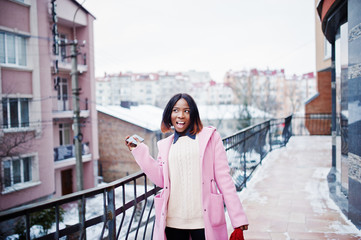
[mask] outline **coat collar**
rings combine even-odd
[[[212,135],[216,130],[216,128],[212,127],[204,127],[201,132],[198,133],[199,142],[200,150],[200,154],[201,158],[203,158],[204,152],[208,143],[208,142]],[[160,153],[165,159],[163,160],[168,161],[168,157],[170,148],[174,140],[174,134],[172,134],[172,135],[164,139],[159,141],[158,144]]]

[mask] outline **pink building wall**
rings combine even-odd
[[[1,79],[7,80],[6,81],[2,81],[2,94],[6,95],[7,94],[14,94],[18,93],[25,94],[30,94],[33,92],[32,89],[32,75],[30,71],[18,71],[10,69],[2,69],[1,74]]]
[[[0,0],[0,31],[4,30],[16,33],[16,29],[21,30],[31,36],[43,36],[39,38],[29,38],[27,46],[27,66],[23,68],[0,66],[1,82],[1,90],[10,89],[12,94],[20,94],[32,95],[33,105],[31,116],[38,114],[42,122],[37,132],[39,136],[31,142],[28,152],[35,153],[37,157],[35,164],[38,180],[30,187],[16,191],[4,193],[0,191],[0,211],[34,201],[61,196],[62,192],[62,182],[61,175],[62,171],[71,169],[73,182],[72,191],[76,192],[75,159],[54,162],[54,148],[59,147],[59,123],[72,123],[72,113],[69,118],[63,116],[59,118],[54,115],[57,93],[54,87],[52,69],[54,58],[52,51],[52,41],[46,38],[52,39],[51,27],[52,23],[49,13],[49,0],[28,0],[23,4],[10,1]],[[81,9],[87,16],[87,25],[76,31],[79,41],[86,40],[86,47],[81,49],[82,53],[86,53],[87,59],[87,70],[79,78],[81,93],[81,109],[85,111],[85,98],[89,102],[88,106],[89,116],[81,120],[84,125],[81,129],[84,136],[83,143],[88,142],[91,155],[83,159],[84,189],[96,186],[96,170],[98,155],[97,120],[95,106],[95,87],[93,41],[93,24],[94,18],[83,9]],[[71,83],[70,70],[64,69],[57,75],[68,79],[68,94],[71,94]],[[72,39],[71,26],[59,24],[59,29],[69,34]],[[64,2],[75,10],[79,4],[73,0],[57,0]],[[71,109],[72,102],[69,98],[69,108]],[[82,65],[82,59],[78,58],[78,63]]]

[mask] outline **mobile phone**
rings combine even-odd
[[[133,135],[126,140],[127,142],[131,142],[132,144],[136,145],[139,143],[134,139],[136,138],[141,142],[145,141],[144,140],[143,138],[135,134]]]

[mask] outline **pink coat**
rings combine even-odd
[[[227,227],[225,217],[224,202],[226,205],[233,228],[248,224],[248,221],[239,198],[236,192],[234,183],[229,173],[229,168],[226,153],[220,136],[214,127],[205,127],[197,136],[199,140],[202,175],[202,201],[204,212],[205,235],[207,240],[224,240],[228,239]],[[158,146],[159,151],[157,161],[150,156],[148,147],[142,143],[132,151],[133,156],[141,168],[152,181],[164,190],[155,197],[155,206],[156,220],[154,234],[154,239],[159,240],[166,240],[165,232],[167,211],[167,205],[170,193],[169,188],[170,184],[168,166],[167,167],[169,150],[174,138],[174,134],[167,138],[159,141]]]

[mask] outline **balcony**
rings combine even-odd
[[[51,64],[52,72],[54,73],[58,71],[61,72],[71,72],[72,68],[71,62],[69,58],[62,59],[62,57],[60,56],[53,56],[53,60]],[[87,60],[86,54],[85,53],[78,56],[78,63],[77,67],[79,74],[82,74],[87,72],[88,71]]]
[[[54,148],[54,154],[55,168],[61,168],[66,166],[75,165],[75,160],[76,162],[75,155],[75,145],[65,145]],[[91,155],[89,149],[89,142],[82,144],[82,161],[85,162],[91,161],[92,156]]]
[[[64,119],[73,118],[73,111],[71,107],[72,101],[72,96],[62,96],[59,100],[59,97],[54,97],[52,103],[53,108],[52,113],[53,119]],[[90,113],[88,109],[88,99],[86,98],[85,100],[81,100],[79,101],[80,109],[80,118],[85,118],[89,117]]]

